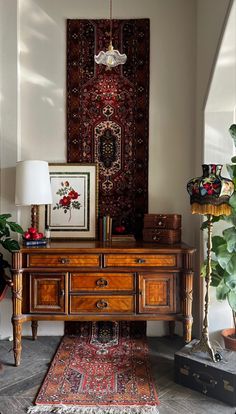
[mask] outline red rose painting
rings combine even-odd
[[[66,182],[61,182],[61,187],[57,190],[56,194],[60,197],[59,200],[53,208],[53,210],[63,209],[63,210],[65,214],[69,213],[68,216],[68,223],[71,219],[72,209],[78,210],[81,208],[81,204],[78,199],[79,199],[80,194],[74,190],[68,181],[64,181]]]

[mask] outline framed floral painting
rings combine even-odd
[[[96,164],[49,164],[50,179],[52,192],[52,197],[53,201],[51,205],[46,206],[46,226],[49,226],[52,238],[81,238],[96,239],[97,215],[97,168]]]

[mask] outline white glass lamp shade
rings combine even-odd
[[[48,163],[49,162],[38,160],[19,161],[16,166],[16,179],[15,202],[16,205],[35,205],[52,204],[52,197],[50,181]]]
[[[94,59],[97,64],[101,64],[105,65],[109,68],[111,68],[122,64],[122,65],[126,63],[127,57],[125,54],[120,54],[120,52],[119,51],[114,49],[112,45],[112,43],[111,42],[108,49],[106,52],[102,51],[97,55],[95,55]]]

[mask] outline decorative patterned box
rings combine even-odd
[[[179,351],[175,353],[175,380],[177,383],[203,393],[204,394],[224,402],[232,406],[236,406],[236,352],[223,349],[219,351],[223,357],[222,361],[214,363],[206,353],[201,352],[191,353],[192,346],[196,341],[196,339]]]
[[[148,242],[152,242],[168,244],[178,243],[181,242],[181,215],[177,214],[145,214],[144,219],[143,240]]]

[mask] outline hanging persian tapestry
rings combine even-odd
[[[149,115],[149,46],[150,30],[149,19],[133,19],[129,20],[113,20],[112,35],[114,48],[127,55],[127,63],[108,70],[105,65],[97,65],[94,61],[94,54],[98,54],[102,50],[107,50],[109,43],[110,20],[67,20],[67,162],[72,163],[97,163],[99,167],[99,213],[102,217],[107,214],[113,217],[113,227],[122,226],[126,233],[141,234],[143,215],[148,209],[148,137]]]

